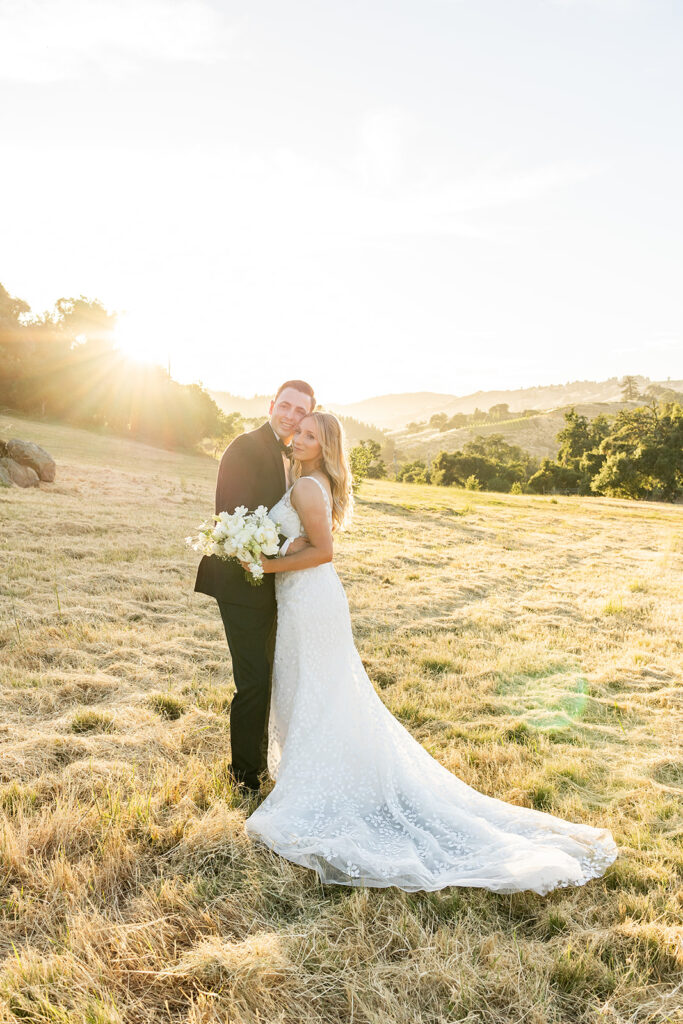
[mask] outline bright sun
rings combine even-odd
[[[169,358],[169,346],[165,336],[160,337],[159,329],[150,321],[146,322],[139,317],[129,313],[124,313],[119,316],[116,327],[115,336],[117,346],[124,356],[137,362],[166,365]]]

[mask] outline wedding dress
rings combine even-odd
[[[447,886],[474,886],[507,893],[528,889],[543,894],[559,886],[581,885],[603,873],[618,853],[608,830],[571,823],[542,812],[509,804],[473,790],[435,760],[391,714],[374,691],[354,644],[346,594],[331,562],[304,570],[278,573],[275,578],[278,616],[269,727],[268,768],[277,784],[246,822],[246,833],[289,860],[315,870],[323,883],[379,887],[396,886],[406,891],[437,890]],[[288,538],[304,533],[290,499],[291,487],[269,513]],[[330,502],[324,487],[317,479],[325,498],[331,523]]]

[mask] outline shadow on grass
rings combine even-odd
[[[414,506],[408,503],[404,504],[379,501],[373,501],[357,497],[355,501],[356,505],[378,513],[384,516],[403,519],[407,518],[414,522],[425,524],[433,524],[435,517],[439,517],[444,522],[454,526],[458,525],[458,520],[467,515],[469,510],[445,507],[428,509],[420,506]]]

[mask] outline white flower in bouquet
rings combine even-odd
[[[264,572],[261,563],[261,555],[272,556],[276,555],[279,549],[279,526],[269,518],[266,506],[261,505],[251,514],[245,506],[238,506],[233,513],[221,512],[200,525],[197,535],[186,537],[186,541],[194,550],[206,555],[214,555],[224,560],[235,558],[242,562],[248,563],[248,569],[245,574],[248,581],[254,585],[259,585],[263,581]]]

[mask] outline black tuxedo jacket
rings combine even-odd
[[[271,509],[286,491],[286,479],[281,447],[268,421],[260,427],[237,437],[224,452],[219,467],[214,511],[233,513],[237,506],[243,505],[252,511],[262,504]],[[262,608],[274,604],[274,575],[266,574],[260,586],[253,586],[246,580],[244,570],[236,559],[222,560],[215,556],[203,556],[199,565],[194,591],[214,597],[217,601]]]

